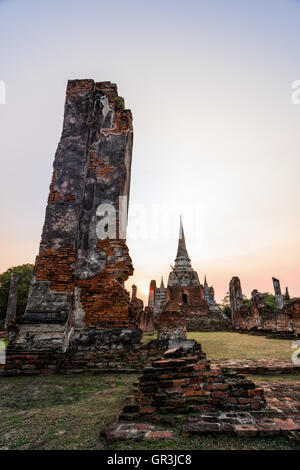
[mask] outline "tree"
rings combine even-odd
[[[248,309],[249,314],[251,311],[251,303],[252,303],[251,299],[249,299],[246,297],[247,296],[243,294],[243,303]]]
[[[229,292],[227,292],[224,298],[221,303],[221,307],[223,311],[224,314],[230,319],[231,319],[231,311],[230,300],[230,296]]]
[[[26,264],[10,268],[0,275],[0,325],[4,321],[6,314],[9,293],[11,278],[12,273],[19,275],[18,289],[17,306],[17,316],[21,315],[25,312],[30,284],[32,277],[33,273],[34,265],[30,264]]]
[[[263,293],[265,304],[270,307],[275,314],[277,309],[276,307],[276,304],[275,295],[274,295],[270,293],[266,292],[267,293]]]

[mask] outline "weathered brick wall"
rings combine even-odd
[[[288,323],[288,327],[293,329],[295,331],[296,335],[300,335],[300,299],[293,299],[286,302],[284,308],[284,313],[286,317],[286,322]],[[281,329],[284,326],[282,325]]]
[[[171,300],[180,304],[181,309],[185,314],[186,317],[187,331],[214,331],[218,330],[221,331],[230,329],[231,327],[230,321],[225,318],[224,317],[219,307],[215,305],[211,307],[208,302],[204,297],[204,289],[202,285],[197,286],[187,286],[183,287],[179,286],[167,288],[167,301]]]
[[[141,370],[162,355],[166,349],[166,342],[154,340],[145,345],[132,341],[132,334],[127,330],[119,332],[116,330],[101,331],[105,341],[100,341],[101,347],[94,341],[84,340],[76,346],[75,350],[71,349],[64,353],[51,350],[36,351],[30,350],[15,350],[12,345],[8,347],[6,356],[6,365],[0,364],[0,376],[29,375],[45,375],[61,373],[108,372],[112,372],[117,371],[124,372],[136,370]],[[126,336],[126,331],[128,334],[127,341],[124,346],[120,340],[120,333]],[[115,337],[113,337],[115,331]]]
[[[224,318],[211,312],[202,314],[196,313],[189,313],[186,318],[187,326],[187,331],[222,331],[231,329],[231,321]]]
[[[140,329],[144,332],[150,332],[155,330],[155,321],[153,312],[151,308],[147,307],[140,314],[138,320],[138,325]]]
[[[209,307],[207,302],[204,298],[204,289],[202,285],[197,286],[173,286],[167,288],[167,301],[171,300],[180,304],[184,303],[183,297],[185,294],[186,298],[187,306],[191,309],[194,307],[199,308],[199,310],[208,311]]]
[[[166,305],[163,311],[159,316],[157,322],[158,340],[173,340],[182,339],[186,338],[186,315],[181,309],[180,305],[174,301],[169,301]]]

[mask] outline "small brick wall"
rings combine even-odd
[[[145,365],[150,365],[152,361],[159,358],[166,349],[166,343],[161,341],[152,341],[145,345],[140,344],[137,348],[128,347],[122,350],[110,350],[107,346],[100,349],[91,349],[88,345],[80,350],[63,353],[58,353],[54,351],[35,351],[37,352],[15,350],[11,347],[8,347],[6,357],[6,365],[0,364],[0,376],[29,375],[46,375],[59,373],[108,372],[129,372],[142,370]]]
[[[159,315],[157,323],[158,339],[161,340],[176,340],[179,338],[186,339],[186,317],[185,313],[181,310],[179,304],[173,301],[169,301],[165,307],[162,313]]]

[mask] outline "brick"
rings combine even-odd
[[[285,419],[285,420],[277,418],[274,418],[274,421],[276,424],[284,434],[290,431],[299,431],[300,429],[300,425],[296,424],[292,419]]]
[[[248,437],[255,437],[258,433],[258,432],[257,428],[253,425],[235,425],[234,428],[237,433],[239,436]]]
[[[152,431],[147,435],[147,439],[170,439],[174,438],[174,433],[170,431]]]

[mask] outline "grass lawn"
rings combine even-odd
[[[179,436],[170,441],[166,440],[166,441],[161,440],[159,441],[152,440],[139,442],[129,441],[121,441],[113,443],[114,444],[109,449],[128,450],[136,449],[134,450],[299,450],[298,437],[292,438],[279,437],[275,438],[236,438],[228,436],[221,436],[215,437],[211,436],[193,437],[185,437],[178,435]]]
[[[133,383],[137,379],[137,375],[117,375],[113,374],[97,375],[78,375],[74,374],[43,377],[17,377],[0,379],[0,449],[40,449],[105,449],[105,443],[99,441],[99,432],[104,425],[115,417],[117,413],[124,405]],[[172,441],[152,440],[144,442],[124,441],[117,442],[111,445],[110,449],[152,449],[156,450],[173,449],[179,450],[202,449],[295,449],[299,444],[299,439],[284,437],[257,439],[253,438],[241,439],[226,436],[216,437],[211,436],[197,437],[183,437],[178,434]]]
[[[300,374],[280,374],[272,376],[266,375],[256,375],[250,374],[246,376],[251,380],[256,383],[261,382],[273,383],[280,382],[280,383],[285,382],[300,382]]]
[[[126,397],[131,394],[132,383],[137,380],[138,374],[123,375],[119,374],[81,375],[72,374],[43,377],[22,377],[0,378],[0,449],[91,449],[104,448],[105,443],[99,441],[99,433],[105,424],[113,420],[126,402]],[[227,332],[218,332],[214,333],[188,333],[188,337],[198,339],[209,358],[290,358],[292,350],[290,341],[266,339],[262,336],[256,336]],[[240,439],[226,436],[216,437],[210,436],[189,438],[178,435],[172,441],[157,441],[135,442],[129,441],[114,443],[111,448],[116,449],[152,449],[156,450],[173,449],[184,450],[199,449],[293,449],[299,445],[299,437],[293,438],[284,437]],[[300,381],[300,375],[281,375],[279,376],[250,376],[255,381]],[[143,339],[145,343],[156,337],[156,333],[145,333]]]
[[[273,339],[268,339],[263,336],[257,336],[232,332],[188,332],[187,336],[191,339],[195,339],[201,343],[203,351],[207,354],[207,359],[262,359],[266,358],[281,359],[290,359],[293,351],[291,347],[293,341]],[[146,343],[152,339],[156,338],[156,332],[152,333],[145,333],[143,336],[143,342]]]
[[[0,378],[0,449],[93,449],[97,448],[100,429],[117,414],[124,405],[127,396],[137,375],[116,374],[96,375],[59,375],[43,377],[22,377]]]

